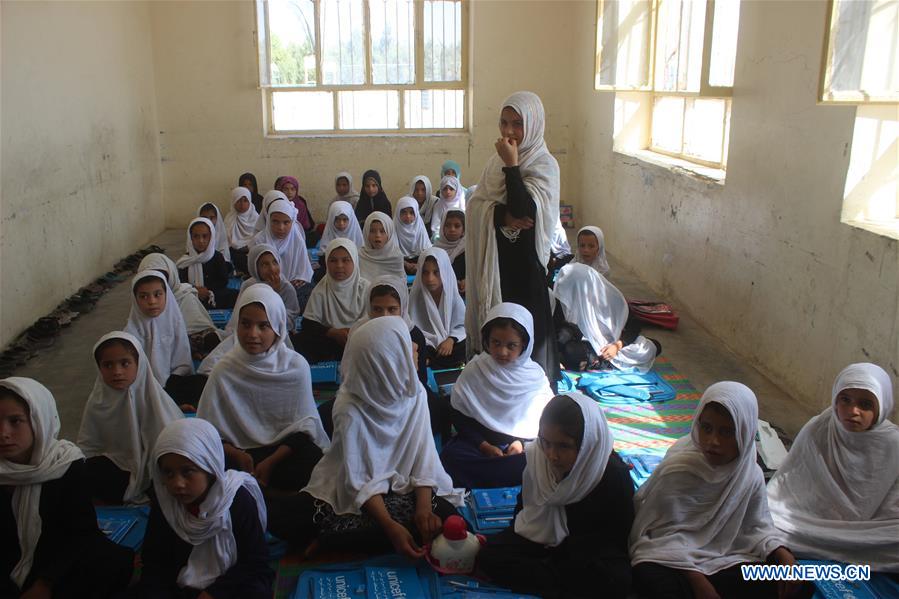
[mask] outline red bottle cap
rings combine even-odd
[[[467,538],[467,526],[465,520],[460,516],[456,515],[452,515],[445,520],[443,526],[443,534],[446,539],[455,541]]]

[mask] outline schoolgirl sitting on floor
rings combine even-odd
[[[454,385],[451,398],[453,424],[459,433],[443,449],[441,456],[444,466],[457,486],[468,488],[515,486],[520,484],[525,464],[523,442],[537,438],[540,415],[553,394],[543,369],[531,359],[533,344],[533,321],[529,312],[517,304],[500,303],[489,311],[482,332],[484,351],[470,360]]]
[[[341,359],[350,329],[365,312],[368,280],[362,277],[358,266],[358,254],[355,243],[345,238],[337,238],[330,242],[325,252],[327,268],[327,274],[316,286],[309,299],[300,331],[297,336],[298,350],[312,363]]]
[[[209,421],[218,431],[224,444],[227,462],[231,467],[252,473],[263,487],[296,491],[305,484],[313,467],[329,444],[314,404],[309,366],[305,359],[286,345],[287,334],[286,311],[280,297],[266,284],[257,284],[245,290],[237,307],[238,319],[235,335],[238,342],[214,367],[200,400],[197,415]]]
[[[356,329],[348,342],[342,365],[343,380],[334,405],[334,432],[331,448],[317,465],[307,486],[300,495],[272,501],[273,535],[297,542],[306,542],[315,537],[320,545],[375,551],[390,547],[411,558],[423,557],[421,546],[440,532],[443,520],[462,505],[461,490],[454,489],[450,478],[440,464],[431,431],[424,390],[417,377],[408,324],[397,316],[374,318]],[[284,516],[275,518],[275,510]]]
[[[86,456],[85,471],[90,493],[94,499],[110,504],[147,502],[146,492],[150,485],[150,451],[162,429],[170,422],[184,418],[181,412],[153,375],[140,341],[128,333],[114,331],[103,336],[94,346],[93,355],[98,372],[94,386],[84,408],[77,443]]]

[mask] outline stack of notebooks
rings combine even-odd
[[[496,533],[506,529],[512,524],[517,500],[521,490],[521,486],[486,489],[472,489],[470,494],[466,499],[466,504],[462,510],[463,514],[474,532],[488,535]]]

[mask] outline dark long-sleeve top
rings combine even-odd
[[[451,407],[451,421],[457,432],[456,439],[465,441],[477,447],[485,441],[497,447],[507,445],[517,440],[524,442],[525,440],[492,430],[481,423],[476,419],[468,416],[459,411]]]
[[[310,364],[326,361],[341,360],[344,348],[339,343],[327,336],[330,326],[311,319],[304,317],[300,330],[296,337],[297,351],[303,355]]]
[[[204,286],[213,291],[227,288],[229,277],[233,267],[227,262],[219,251],[215,251],[211,259],[202,265],[204,280]],[[183,268],[178,271],[181,282],[188,283],[188,268]]]
[[[384,213],[392,217],[392,207],[390,202],[386,195],[381,191],[373,198],[361,193],[354,210],[360,226],[364,226],[364,221],[372,212],[379,211]]]
[[[633,522],[635,513],[633,504],[634,486],[628,467],[614,450],[610,455],[607,466],[602,478],[595,488],[582,499],[565,507],[569,532],[569,536],[553,550],[559,557],[568,556],[583,558],[590,556],[603,559],[628,557],[628,538]],[[515,514],[522,510],[522,496],[520,493]]]
[[[233,532],[237,549],[237,562],[204,590],[217,599],[271,598],[274,575],[268,564],[269,556],[264,530],[259,520],[257,507],[251,494],[244,488],[240,488],[234,497],[230,510]],[[143,571],[138,588],[138,596],[144,599],[159,599],[170,597],[177,588],[177,576],[187,562],[193,546],[180,538],[169,525],[162,512],[154,494],[151,490],[151,510],[142,551]]]
[[[565,330],[569,331],[571,340],[579,340],[583,338],[583,334],[576,324],[567,321],[564,312],[561,302],[557,302],[555,309],[553,313],[553,318],[556,331],[561,331]],[[628,318],[624,327],[621,333],[620,339],[624,346],[632,344],[640,334],[642,327],[642,323],[630,309]]]
[[[69,573],[83,554],[98,543],[105,543],[105,537],[98,527],[96,513],[91,500],[89,487],[86,483],[84,460],[79,460],[72,463],[61,478],[43,483],[40,496],[39,513],[41,520],[41,533],[34,552],[32,568],[25,584],[26,588],[37,578],[50,584]],[[21,558],[21,552],[16,521],[12,508],[13,486],[1,486],[0,491],[0,571],[5,581],[9,579],[9,575]]]
[[[465,253],[461,252],[452,262],[452,266],[456,279],[460,281],[466,279],[466,274]]]

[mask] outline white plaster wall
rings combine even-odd
[[[464,185],[475,184],[496,140],[499,105],[508,94],[519,89],[531,89],[542,96],[548,115],[547,143],[559,161],[565,179],[569,139],[570,85],[572,74],[568,61],[559,61],[577,2],[552,1],[518,2],[475,0],[471,6],[473,67],[471,75],[472,134],[413,137],[304,138],[280,139],[263,137],[262,100],[258,89],[254,40],[255,11],[252,2],[158,2],[152,8],[155,61],[166,218],[167,226],[185,226],[201,202],[215,201],[226,211],[231,189],[245,170],[256,173],[262,191],[269,189],[277,175],[291,174],[299,178],[302,194],[311,202],[313,214],[320,223],[334,194],[333,177],[338,171],[349,170],[357,180],[368,167],[380,170],[386,193],[393,202],[408,192],[408,183],[414,175],[425,174],[435,183],[442,162],[451,157],[462,165]]]
[[[148,4],[141,2],[5,2],[0,3],[2,26],[2,198],[0,216],[0,347],[5,345],[34,320],[52,310],[64,297],[111,268],[116,261],[162,231],[161,186]]]
[[[772,2],[742,1],[727,177],[724,185],[708,183],[612,151],[614,95],[592,90],[595,4],[580,3],[575,32],[578,76],[574,79],[569,187],[585,191],[576,203],[578,222],[599,224],[605,232],[607,248],[657,290],[674,298],[678,307],[693,314],[708,330],[755,364],[807,406],[821,409],[830,402],[830,387],[837,372],[851,362],[872,361],[884,366],[896,378],[899,359],[897,284],[899,269],[896,241],[842,224],[840,214],[856,109],[815,104],[827,2],[783,1]]]

